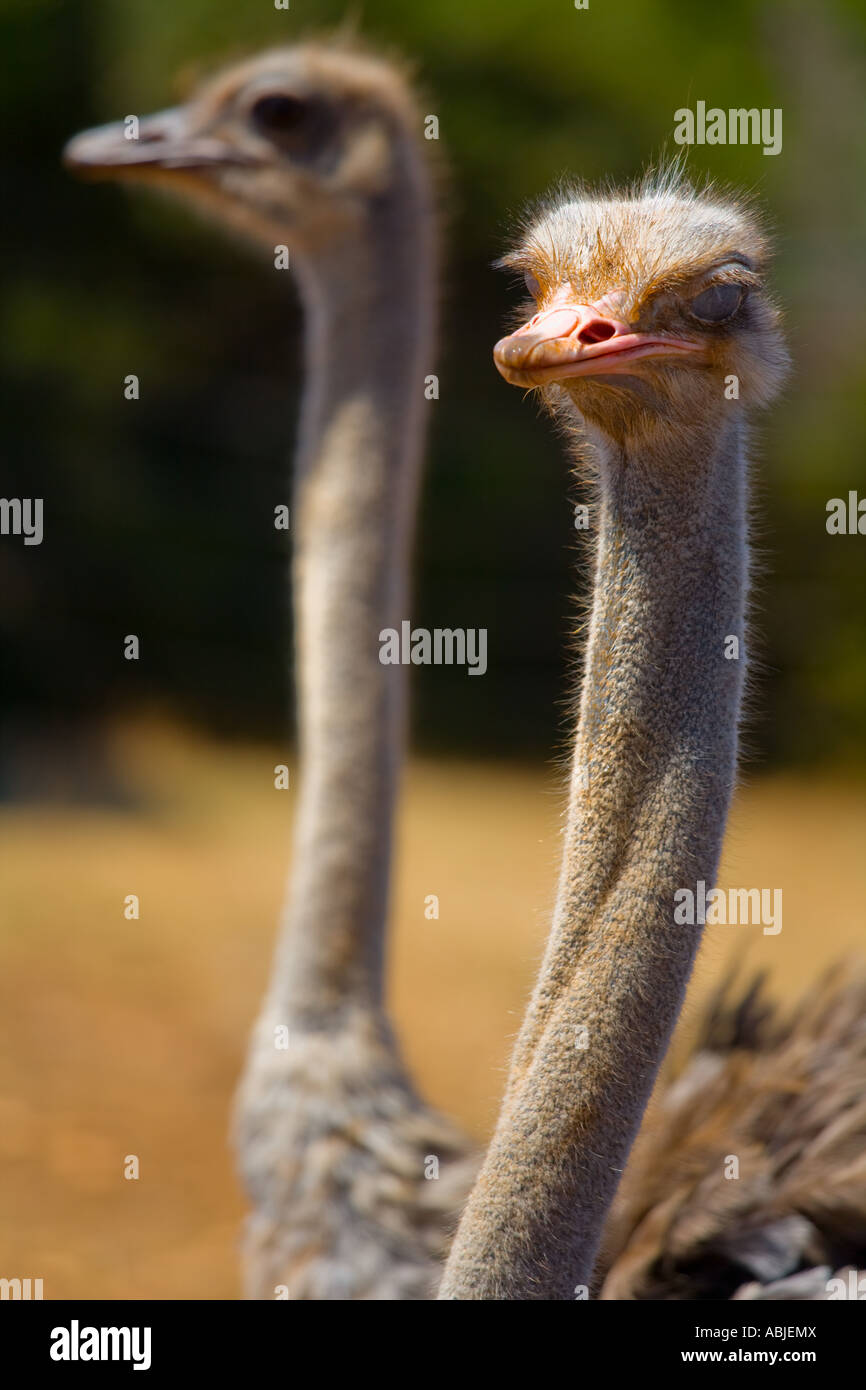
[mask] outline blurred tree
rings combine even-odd
[[[447,264],[437,401],[419,540],[416,623],[489,628],[489,674],[481,681],[449,668],[419,669],[414,684],[416,737],[423,746],[500,753],[536,752],[556,746],[568,637],[577,624],[566,603],[576,533],[559,451],[491,368],[490,349],[516,295],[490,265],[507,238],[510,216],[562,175],[626,180],[671,143],[676,108],[696,103],[783,109],[784,145],[776,158],[750,146],[694,147],[688,167],[756,190],[778,229],[780,298],[786,303],[797,377],[756,444],[761,570],[757,623],[762,671],[750,746],[766,760],[862,759],[864,751],[863,539],[826,534],[826,499],[865,487],[863,418],[864,99],[863,16],[852,0],[818,7],[736,0],[713,12],[684,0],[626,0],[577,11],[567,0],[475,6],[456,0],[410,8],[400,0],[366,0],[363,35],[416,61],[450,166]],[[223,0],[123,0],[0,0],[3,41],[0,137],[7,194],[3,305],[4,495],[45,497],[45,543],[30,549],[6,537],[0,549],[5,713],[14,721],[96,716],[149,703],[236,735],[275,735],[286,727],[286,547],[272,525],[273,505],[288,498],[290,445],[298,406],[300,313],[288,287],[276,293],[269,270],[168,203],[74,184],[58,166],[63,140],[85,125],[171,103],[201,66],[342,22],[345,4],[325,0],[286,11]],[[125,633],[140,633],[143,659],[134,666],[119,659]],[[123,378],[132,371],[141,378],[141,400],[124,401]]]

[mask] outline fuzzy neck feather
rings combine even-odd
[[[728,420],[664,453],[632,455],[611,446],[600,460],[600,507],[594,596],[572,770],[562,869],[549,944],[515,1051],[499,1123],[454,1243],[440,1293],[443,1298],[573,1299],[579,1286],[588,1286],[603,1225],[675,1024],[700,938],[700,928],[673,924],[675,890],[714,881],[734,777],[744,660],[742,645],[747,582],[746,485],[741,422]],[[725,659],[725,638],[740,638],[740,660]]]
[[[270,1008],[296,1025],[316,1029],[333,1026],[353,1008],[378,1010],[381,999],[393,814],[404,741],[406,670],[379,662],[379,632],[406,617],[409,557],[421,455],[425,373],[431,370],[435,257],[430,191],[422,160],[406,152],[400,178],[388,193],[366,207],[353,238],[304,258],[298,270],[306,314],[307,379],[295,480],[293,569],[301,774],[291,884],[272,982]]]

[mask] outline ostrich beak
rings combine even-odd
[[[141,119],[136,130],[130,120],[111,123],[82,132],[67,142],[62,155],[64,165],[80,176],[112,178],[145,174],[149,171],[192,170],[218,165],[255,163],[251,157],[242,153],[217,136],[190,131],[188,109],[177,106]]]
[[[500,340],[494,347],[494,362],[500,373],[509,383],[520,386],[538,386],[567,378],[633,373],[635,360],[703,353],[702,344],[689,340],[634,332],[628,324],[611,316],[605,306],[578,303],[557,295],[551,306],[539,313],[514,333]]]

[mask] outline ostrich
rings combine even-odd
[[[439,1296],[454,1299],[572,1299],[599,1287],[604,1298],[754,1297],[763,1283],[768,1297],[817,1297],[834,1266],[866,1252],[865,988],[828,985],[786,1027],[767,1021],[755,997],[734,1014],[718,1008],[706,1045],[664,1101],[660,1125],[639,1148],[599,1254],[604,1226],[678,1016],[702,930],[674,920],[676,891],[713,883],[735,774],[748,580],[746,417],[773,400],[788,362],[777,315],[764,286],[769,242],[750,209],[710,188],[698,193],[672,168],[623,193],[566,187],[529,216],[505,265],[522,274],[533,301],[530,320],[495,345],[494,359],[506,382],[538,390],[596,484],[597,530],[594,589],[573,755],[561,872],[549,941],[514,1051],[498,1123],[453,1243]],[[724,1156],[739,1152],[745,1180],[724,1182]]]
[[[270,984],[240,1087],[236,1127],[241,1171],[254,1208],[245,1240],[248,1296],[302,1299],[407,1299],[432,1297],[449,1236],[474,1166],[462,1136],[418,1098],[399,1056],[383,1001],[384,946],[394,806],[404,738],[405,671],[379,662],[379,633],[406,615],[410,547],[424,424],[424,379],[431,366],[436,265],[436,220],[431,172],[420,141],[420,117],[406,80],[392,64],[354,49],[310,43],[263,54],[210,79],[187,104],[142,120],[136,142],[114,124],[81,134],[66,147],[66,162],[79,173],[137,179],[181,194],[215,219],[247,233],[273,256],[276,245],[289,246],[306,315],[306,384],[295,472],[293,519],[301,789],[294,836],[293,873]]]
[[[594,1280],[600,1299],[775,1300],[823,1300],[866,1296],[862,1270],[866,1253],[866,982],[858,969],[838,966],[818,981],[788,1017],[779,1017],[764,999],[760,979],[738,999],[726,983],[702,1022],[698,1048],[679,1076],[661,1091],[653,1118],[640,1134],[607,1223]],[[738,1159],[737,1181],[730,1180],[730,1156]]]

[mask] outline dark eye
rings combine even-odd
[[[693,299],[689,306],[691,313],[700,320],[710,323],[721,323],[732,317],[737,311],[745,296],[745,291],[742,286],[731,284],[717,284],[710,287]]]
[[[527,290],[534,298],[538,298],[541,292],[541,288],[537,279],[530,271],[524,272],[524,279]]]
[[[262,132],[268,134],[282,134],[295,129],[304,122],[308,107],[308,103],[301,99],[281,94],[275,94],[262,97],[256,101],[251,110],[252,119]]]
[[[334,130],[333,114],[323,101],[281,93],[271,93],[258,98],[250,109],[250,119],[258,131],[284,152],[297,157],[317,156]]]

